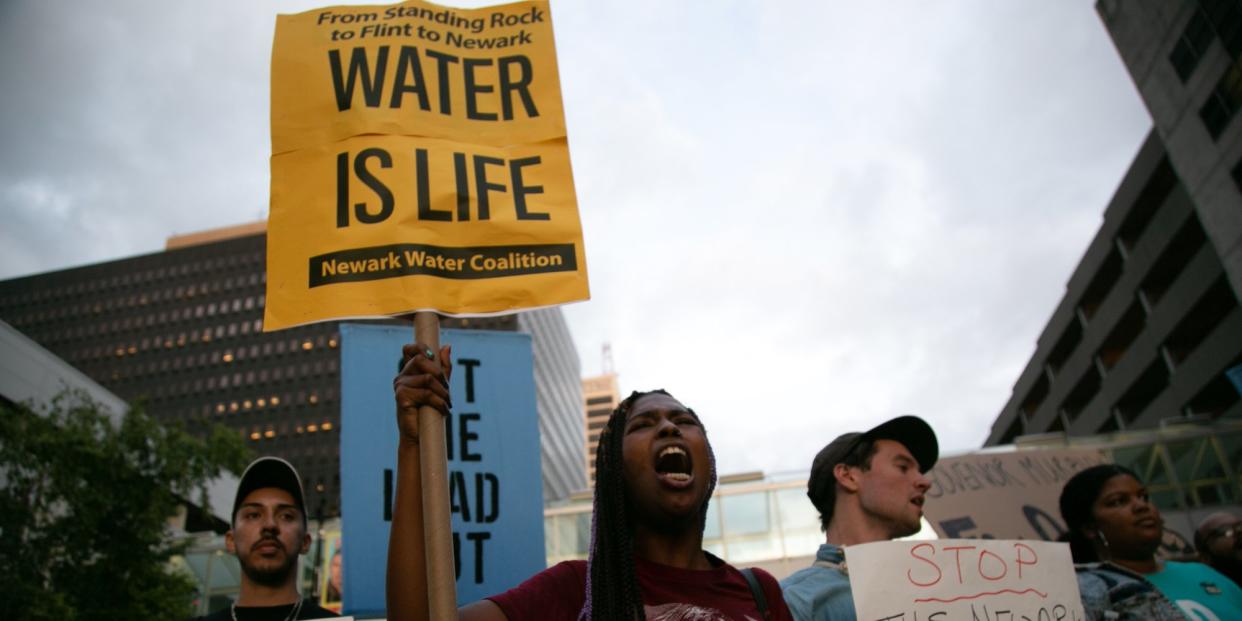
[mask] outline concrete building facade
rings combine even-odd
[[[1183,419],[1206,420],[1242,417],[1239,395],[1225,373],[1242,364],[1242,313],[1237,305],[1242,287],[1242,124],[1234,120],[1242,103],[1242,3],[1232,0],[1133,1],[1102,0],[1095,5],[1155,124],[1106,210],[1101,227],[1067,284],[1066,293],[1039,339],[1036,351],[985,441],[989,445],[1009,443],[1021,435],[1055,432],[1081,435],[1160,426]]]
[[[1050,432],[1084,435],[1158,426],[1167,419],[1192,417],[1213,418],[1242,416],[1242,404],[1224,372],[1242,361],[1242,315],[1234,289],[1185,187],[1180,183],[1157,135],[1149,135],[1105,213],[1102,225],[1067,284],[1066,293],[1039,338],[1035,353],[1016,383],[1011,397],[994,423],[985,445],[1006,444],[1023,435]]]
[[[1242,156],[1242,124],[1234,119],[1242,105],[1242,4],[1234,0],[1102,0],[1095,5],[1153,120],[1154,128],[1223,265],[1235,292],[1242,291]]]

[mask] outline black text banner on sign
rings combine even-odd
[[[329,7],[278,18],[272,66],[272,179],[268,242],[268,291],[264,329],[273,330],[323,320],[400,315],[421,309],[456,315],[492,314],[583,300],[589,297],[584,251],[566,137],[548,3],[528,2],[469,10],[409,2],[390,6]]]

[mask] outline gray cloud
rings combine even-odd
[[[905,412],[921,413],[936,425],[949,451],[977,446],[1006,398],[1150,122],[1089,3],[1000,3],[984,1],[870,3],[636,2],[554,2],[557,45],[577,191],[584,225],[593,300],[566,308],[587,373],[598,371],[600,344],[611,341],[624,389],[665,386],[704,414],[724,470],[801,468],[830,437]],[[311,2],[164,3],[135,1],[99,3],[21,0],[0,5],[0,67],[7,87],[0,94],[0,279],[159,249],[170,234],[254,220],[265,214],[268,188],[268,66],[275,13],[310,9]]]

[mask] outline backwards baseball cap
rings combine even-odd
[[[904,445],[918,463],[920,472],[925,473],[932,468],[938,458],[938,442],[934,432],[928,423],[916,416],[904,415],[887,421],[865,432],[851,432],[843,434],[832,441],[817,454],[812,464],[807,493],[808,497],[824,517],[824,524],[830,519],[834,509],[836,480],[833,472],[836,465],[845,461],[863,441],[882,439],[894,440]]]
[[[286,460],[271,456],[265,456],[257,459],[250,463],[241,476],[234,501],[230,522],[235,522],[237,513],[243,500],[255,490],[265,488],[277,488],[289,492],[302,515],[303,527],[307,521],[303,489],[300,478],[295,468]]]

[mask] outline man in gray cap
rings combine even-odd
[[[924,496],[931,484],[924,475],[938,459],[938,443],[934,432],[926,422],[915,416],[900,416],[867,431],[846,433],[833,440],[817,454],[812,464],[807,495],[821,514],[821,525],[826,534],[826,543],[820,546],[814,564],[782,580],[783,595],[793,616],[800,621],[853,620],[856,616],[842,547],[913,535],[920,529]]]
[[[250,464],[241,476],[233,505],[232,526],[225,536],[226,550],[238,558],[242,571],[239,597],[233,605],[201,619],[205,621],[291,620],[332,618],[339,615],[300,598],[297,588],[298,558],[308,551],[311,539],[308,529],[303,490],[299,475],[290,463],[277,457],[261,457]]]

